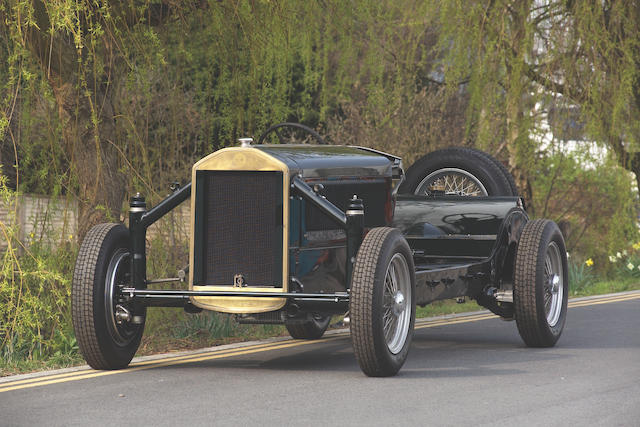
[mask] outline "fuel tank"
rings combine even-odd
[[[502,228],[510,226],[505,220],[516,213],[525,216],[521,199],[517,197],[468,197],[446,196],[437,197],[401,195],[397,197],[393,226],[400,229],[409,243],[415,254],[426,257],[439,258],[486,258],[490,256]]]

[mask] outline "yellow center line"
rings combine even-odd
[[[420,329],[447,325],[465,323],[473,322],[488,319],[497,318],[498,316],[494,314],[483,314],[485,315],[478,316],[449,319],[440,321],[435,321],[417,324],[414,329]]]
[[[92,371],[88,373],[82,373],[76,376],[70,377],[51,379],[48,377],[41,378],[41,381],[24,384],[7,383],[3,386],[0,386],[0,393],[15,390],[60,383],[111,375],[122,373],[126,373],[179,364],[211,360],[261,352],[269,350],[282,349],[322,342],[333,341],[346,335],[341,334],[338,336],[333,336],[319,340],[313,341],[295,341],[269,347],[269,348],[261,348],[241,349],[237,351],[229,352],[222,354],[206,354],[186,360],[172,361],[161,360],[153,364],[142,365],[138,364],[126,369],[106,371]]]
[[[569,303],[569,307],[579,307],[592,305],[596,305],[615,302],[626,301],[637,299],[640,299],[640,294],[633,294],[631,295],[627,295],[616,297],[610,297],[599,299],[581,301],[571,302]]]
[[[161,362],[165,362],[174,361],[178,362],[188,360],[193,358],[216,354],[225,354],[243,350],[262,349],[266,350],[276,346],[280,345],[283,341],[273,342],[274,343],[258,344],[244,347],[221,350],[216,350],[200,353],[159,359],[137,362],[129,366],[134,367],[149,365]],[[297,342],[300,340],[293,340],[293,342]]]
[[[640,297],[640,293],[636,294],[620,295],[614,295],[605,297],[597,298],[582,300],[575,301],[570,301],[569,304],[579,304],[588,303],[586,304],[596,301],[601,301],[616,300],[630,298],[636,298]]]
[[[416,325],[428,324],[445,322],[445,323],[458,320],[484,319],[488,316],[493,316],[486,313],[481,313],[459,317],[446,317],[438,319],[422,321],[416,321]]]
[[[37,377],[0,384],[0,393],[15,390],[79,380],[162,367],[186,363],[190,363],[218,359],[301,346],[309,344],[332,341],[349,336],[349,332],[341,332],[326,337],[320,340],[298,340],[251,345],[245,347],[213,351],[134,363],[127,369],[107,371],[96,371],[89,369],[41,377]],[[460,317],[419,322],[416,322],[415,329],[420,329],[448,325],[466,323],[495,318],[495,314],[479,314]],[[606,297],[568,303],[569,308],[580,307],[640,299],[640,293],[627,295]]]
[[[185,355],[145,361],[135,363],[130,365],[131,368],[139,366],[154,364],[160,362],[166,362],[173,361],[177,362],[205,355],[218,354],[224,354],[232,352],[236,352],[241,350],[258,349],[268,349],[281,343],[282,342],[274,342],[272,343],[265,343],[236,348],[220,350],[216,350],[194,354]],[[85,369],[72,372],[50,375],[43,377],[36,377],[20,380],[5,383],[5,384],[0,383],[0,391],[8,384],[14,385],[23,384],[41,381],[43,379],[48,380],[67,377],[84,375],[87,373],[95,372],[92,368]]]

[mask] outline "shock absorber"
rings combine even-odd
[[[347,279],[349,287],[350,288],[353,266],[355,262],[356,256],[363,239],[364,223],[364,208],[363,201],[356,196],[358,195],[353,195],[346,211],[347,255]]]
[[[146,254],[145,250],[146,232],[146,228],[140,223],[143,216],[146,212],[146,203],[145,199],[139,192],[130,199],[129,221],[130,243],[130,259],[131,263],[130,276],[131,280],[130,285],[137,289],[142,289],[146,288]],[[143,308],[134,303],[133,308],[134,315],[132,318],[133,323],[142,323],[143,317],[136,314],[143,312]]]

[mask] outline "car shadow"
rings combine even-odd
[[[532,361],[549,360],[557,360],[566,357],[551,349],[533,349],[525,347],[522,343],[506,337],[481,338],[477,337],[454,338],[443,335],[427,336],[420,334],[414,338],[406,363],[396,377],[404,378],[480,377],[499,375],[517,375],[524,371],[512,366]],[[202,361],[180,365],[180,368],[209,368],[229,370],[244,370],[290,372],[318,372],[337,373],[360,377],[362,374],[353,353],[349,336],[340,339],[311,344],[303,349],[299,347],[244,355],[239,355],[228,358]]]

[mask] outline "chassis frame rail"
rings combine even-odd
[[[251,297],[274,298],[290,298],[308,300],[322,300],[334,302],[349,302],[349,293],[316,294],[287,292],[223,291],[200,291],[178,290],[163,290],[139,289],[127,287],[121,289],[121,293],[124,297],[143,299],[155,299],[171,298],[188,299],[193,296],[212,297]]]
[[[124,287],[119,290],[120,296],[126,300],[133,301],[136,306],[141,307],[159,306],[164,307],[183,307],[187,309],[193,306],[190,298],[195,296],[210,297],[247,297],[270,298],[286,298],[289,304],[299,308],[304,308],[312,310],[329,311],[338,314],[348,310],[349,302],[349,293],[339,293],[315,294],[289,292],[246,292],[230,290],[226,291],[205,291],[171,290],[138,289],[130,287]]]

